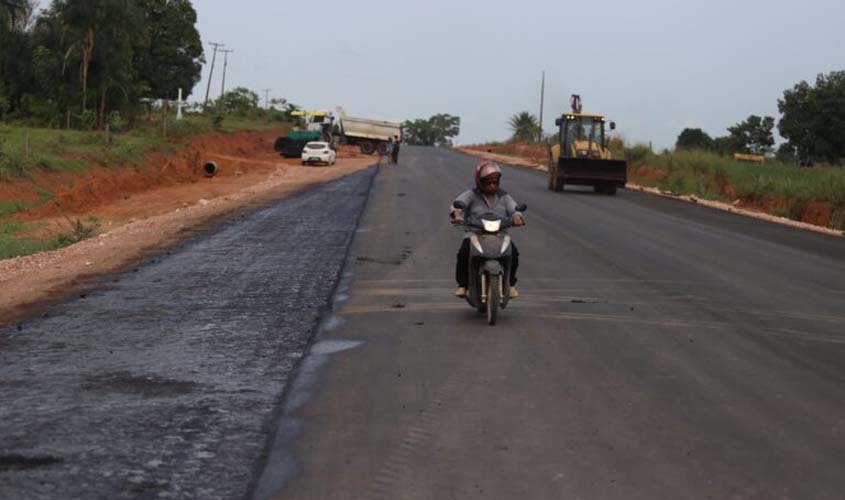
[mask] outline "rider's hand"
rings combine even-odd
[[[451,212],[450,215],[453,224],[460,224],[464,222],[464,215],[462,211],[456,211],[458,210]]]
[[[515,215],[513,218],[513,225],[516,226],[524,226],[525,224],[524,218],[520,215]]]

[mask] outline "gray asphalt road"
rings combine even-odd
[[[371,169],[256,211],[122,275],[103,280],[101,289],[47,311],[46,316],[25,321],[21,328],[0,329],[0,499],[243,499],[248,492],[272,428],[270,424],[295,365],[299,362],[335,286],[375,173]]]
[[[658,498],[845,499],[845,241],[638,193],[621,192],[615,197],[570,192],[552,193],[539,173],[507,168],[503,186],[529,206],[527,228],[512,232],[521,250],[520,297],[504,311],[497,326],[491,328],[466,304],[452,297],[454,257],[461,237],[445,219],[451,198],[470,185],[474,159],[445,151],[405,148],[400,166],[381,169],[349,257],[347,281],[336,298],[336,316],[324,330],[288,398],[266,466],[254,490],[254,498],[341,499],[525,498],[536,499],[653,499]]]

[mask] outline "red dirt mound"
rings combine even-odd
[[[46,204],[20,213],[15,217],[20,220],[33,220],[60,215],[72,215],[88,212],[92,209],[155,188],[189,182],[196,182],[204,176],[202,166],[206,161],[229,155],[265,159],[275,164],[280,161],[273,151],[273,142],[280,132],[239,132],[227,134],[214,134],[197,136],[175,143],[176,153],[154,151],[135,168],[129,168],[93,166],[83,174],[47,174],[38,172],[29,180],[0,183],[0,197],[5,200],[18,200],[24,202],[31,202],[39,198],[39,193],[52,192],[53,198]],[[222,177],[238,175],[237,161],[230,161],[226,168],[220,168],[217,175]]]

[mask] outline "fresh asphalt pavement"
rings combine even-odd
[[[71,499],[245,499],[272,429],[269,424],[293,372],[312,338],[341,271],[376,170],[371,169],[240,216],[123,274],[105,277],[97,289],[13,327],[0,330],[0,500]]]
[[[0,498],[442,499],[844,498],[845,441],[845,241],[626,190],[613,197],[573,191],[552,193],[538,172],[506,167],[503,186],[528,207],[528,226],[511,231],[521,251],[520,298],[510,304],[493,327],[454,295],[454,259],[462,234],[446,222],[453,197],[470,186],[475,159],[449,151],[404,147],[400,164],[362,172],[248,214],[123,274],[104,278],[101,288],[0,333]]]
[[[335,296],[334,313],[324,324],[276,422],[277,431],[252,496],[261,499],[391,499],[502,498],[559,499],[752,498],[835,499],[845,494],[845,240],[624,190],[614,197],[571,191],[552,193],[539,172],[506,167],[502,186],[527,206],[527,227],[510,231],[521,250],[520,298],[509,305],[494,328],[454,295],[453,264],[462,233],[446,222],[450,200],[471,185],[475,159],[444,150],[403,148],[400,164],[380,169],[348,258],[344,280]]]

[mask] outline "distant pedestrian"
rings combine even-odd
[[[394,164],[398,164],[398,158],[399,154],[400,144],[399,135],[395,136],[395,141],[393,141],[393,145],[391,153],[391,162]]]
[[[385,146],[383,152],[384,155],[387,156],[387,163],[393,163],[392,158],[393,152],[394,146],[395,148],[394,142],[392,137],[383,145]],[[381,157],[380,162],[381,164]],[[381,150],[380,153],[381,156]]]

